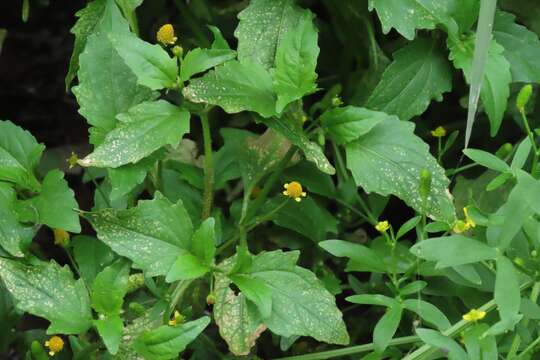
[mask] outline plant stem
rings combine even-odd
[[[513,359],[517,359],[516,355],[520,347],[521,343],[521,337],[517,332],[513,340],[509,351],[507,357],[509,360]],[[536,282],[533,286],[530,296],[531,301],[536,302],[540,293],[540,282]],[[529,322],[529,319],[523,319],[523,326],[526,328]],[[520,356],[524,353],[522,353],[518,356]]]
[[[345,202],[337,198],[335,198],[334,201],[344,206],[350,210],[351,211],[358,215],[365,221],[369,223],[374,224],[374,222],[365,214],[359,210]]]
[[[266,182],[263,188],[257,197],[249,208],[245,217],[240,222],[244,224],[249,221],[251,217],[253,217],[266,200],[269,193],[285,168],[293,157],[297,150],[296,146],[291,146],[283,158],[278,164],[276,168]]]
[[[529,125],[527,117],[524,110],[521,110],[520,113],[523,120],[527,135],[529,137],[531,144],[534,153],[532,166],[531,171],[531,175],[536,178],[536,171],[539,158],[539,153],[538,148],[536,144],[534,135]]]
[[[455,169],[450,169],[445,172],[446,175],[449,176],[454,175],[465,170],[467,170],[476,166],[478,166],[478,164],[474,163],[466,165]]]
[[[89,174],[92,182],[103,199],[106,204],[108,208],[112,208],[111,204],[108,197],[105,194],[102,189],[97,182],[93,173],[90,169],[89,167],[85,169]]]
[[[524,349],[524,351],[519,354],[516,358],[516,360],[524,359],[527,354],[533,350],[539,343],[540,345],[540,337],[539,337],[536,339]]]
[[[314,353],[296,356],[286,357],[280,358],[274,360],[320,360],[343,356],[351,355],[374,350],[374,344],[372,343],[360,345],[347,347],[345,348]],[[422,340],[417,336],[407,336],[393,339],[389,342],[389,346],[395,346],[418,342]]]
[[[204,162],[204,182],[203,205],[201,217],[203,221],[210,216],[213,200],[214,173],[212,151],[212,142],[209,121],[206,113],[201,113],[199,116],[201,120],[204,146],[205,157]]]
[[[403,359],[404,360],[410,360],[423,359],[437,351],[439,350],[430,345],[426,344],[421,347]],[[472,322],[468,322],[464,320],[461,320],[448,329],[442,332],[442,335],[449,337],[452,337],[460,333],[472,324]],[[479,310],[482,311],[489,312],[495,309],[497,305],[496,304],[494,298],[480,307]],[[533,285],[534,281],[530,280],[520,285],[520,291],[524,291]]]
[[[167,323],[171,315],[174,311],[177,305],[181,299],[183,295],[187,289],[191,284],[193,280],[181,280],[177,282],[172,294],[170,302],[167,311],[164,313],[163,320],[166,324]]]

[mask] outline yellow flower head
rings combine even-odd
[[[57,336],[52,336],[49,340],[45,342],[45,346],[49,348],[49,354],[50,356],[54,356],[54,355],[62,350],[64,345],[64,342],[61,337]]]
[[[55,229],[53,230],[54,236],[54,244],[62,247],[66,247],[69,243],[70,238],[70,234],[66,231],[62,229]]]
[[[440,138],[446,136],[447,132],[445,128],[441,126],[440,126],[433,130],[431,131],[431,135],[434,137]]]
[[[375,229],[382,233],[386,232],[390,227],[390,226],[389,222],[385,220],[386,221],[382,221],[378,222],[375,226]]]
[[[173,26],[170,24],[166,24],[162,26],[161,26],[156,35],[158,42],[162,43],[164,45],[172,45],[176,43],[177,39],[175,35]]]
[[[468,313],[463,315],[462,317],[464,321],[471,322],[471,321],[475,322],[479,320],[481,320],[486,316],[486,312],[484,311],[479,310],[475,309],[473,309],[468,312]]]
[[[65,161],[67,161],[69,165],[69,169],[71,169],[76,166],[79,160],[79,159],[76,153],[72,151],[70,157]]]
[[[171,326],[175,326],[180,324],[183,323],[185,318],[184,317],[179,311],[175,310],[172,319],[168,321],[170,322],[168,324]]]
[[[465,216],[465,220],[459,220],[454,224],[453,231],[456,233],[462,233],[476,227],[476,224],[469,215],[467,207],[466,206],[463,210]]]
[[[302,197],[306,197],[307,195],[305,191],[304,193],[302,186],[299,182],[295,181],[292,181],[292,182],[284,184],[284,189],[283,193],[284,195],[294,199],[295,201],[300,202]]]

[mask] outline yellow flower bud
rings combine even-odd
[[[67,247],[69,244],[70,236],[68,232],[62,229],[53,229],[54,239],[54,244],[63,247]]]
[[[175,310],[172,319],[168,321],[170,322],[168,324],[171,326],[175,326],[180,324],[184,322],[185,318],[179,311]]]
[[[164,45],[171,45],[176,43],[177,39],[175,35],[173,26],[170,24],[166,24],[162,26],[161,26],[156,35],[158,42],[162,43]]]
[[[440,138],[446,136],[447,132],[445,128],[441,126],[440,126],[433,130],[431,131],[431,135],[434,137]]]
[[[468,322],[472,322],[471,321],[475,322],[479,320],[481,320],[486,316],[486,312],[484,311],[479,310],[475,309],[471,309],[467,314],[463,315],[462,319]]]
[[[45,346],[49,348],[49,354],[50,356],[54,356],[54,355],[62,350],[64,345],[64,342],[61,337],[57,336],[52,336],[49,340],[45,342]]]
[[[307,193],[303,191],[302,185],[298,182],[296,181],[292,181],[292,182],[284,184],[284,188],[283,195],[287,196],[294,199],[295,201],[300,202],[302,197],[306,197]]]
[[[385,221],[378,222],[375,226],[375,229],[378,231],[382,233],[385,233],[389,228],[390,230],[390,225],[388,221],[385,220]]]

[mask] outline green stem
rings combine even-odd
[[[409,360],[424,359],[428,355],[430,355],[439,350],[430,345],[426,344],[407,356],[402,360]],[[461,320],[448,329],[442,332],[442,335],[449,337],[453,337],[457,335],[470,326],[474,322],[468,322],[464,320]],[[497,305],[496,306],[495,300],[492,299],[479,308],[480,311],[484,311],[487,313],[495,309]],[[524,291],[533,285],[534,281],[530,280],[520,286],[520,291]]]
[[[507,357],[508,360],[520,358],[515,356],[519,350],[521,343],[521,337],[517,332],[513,340],[509,351]],[[533,287],[530,296],[531,301],[536,302],[540,293],[540,282],[536,282]],[[529,323],[529,319],[523,319],[523,327],[527,327],[528,323]],[[519,355],[522,356],[523,353]]]
[[[446,175],[449,176],[451,176],[461,172],[467,170],[476,166],[478,166],[478,164],[474,163],[466,165],[455,169],[450,169],[446,171]]]
[[[166,324],[167,323],[188,287],[190,286],[193,280],[179,280],[176,284],[172,294],[170,302],[167,311],[164,313],[163,320]]]
[[[369,207],[362,197],[357,193],[359,192],[355,192],[356,197],[360,205],[364,211],[367,215],[371,224],[373,225],[377,224],[377,220],[373,214],[372,213]]]
[[[199,116],[201,120],[203,135],[205,157],[204,162],[204,182],[203,205],[201,217],[204,220],[210,216],[213,200],[214,174],[212,151],[212,142],[209,121],[206,113],[201,113]]]
[[[368,216],[359,210],[345,202],[337,198],[335,198],[334,201],[344,206],[350,210],[351,211],[358,215],[365,221],[372,224],[373,226],[374,222]]]
[[[534,350],[536,346],[540,344],[540,337],[539,337],[536,339],[524,349],[524,351],[519,354],[516,358],[516,360],[526,359],[525,358],[525,356],[529,353]]]
[[[289,199],[287,199],[279,205],[267,213],[255,219],[255,222],[247,226],[241,225],[239,228],[239,232],[235,235],[226,241],[217,249],[216,254],[219,254],[232,245],[238,240],[245,241],[241,238],[247,235],[248,232],[252,230],[259,225],[271,219],[274,214],[286,205]]]
[[[532,176],[536,178],[536,171],[539,158],[539,153],[538,148],[536,144],[534,135],[529,125],[527,117],[524,110],[521,110],[520,113],[523,120],[527,135],[529,137],[534,153],[533,161],[531,171]]]
[[[86,170],[89,174],[92,182],[103,199],[105,203],[106,203],[108,208],[112,208],[112,206],[110,202],[108,197],[105,194],[97,182],[94,175],[90,169],[91,168],[86,168]]]
[[[283,158],[278,164],[276,168],[266,182],[263,188],[257,197],[253,202],[249,208],[245,217],[241,219],[241,223],[245,224],[247,222],[253,217],[266,200],[269,193],[296,152],[297,150],[296,146],[291,146]]]
[[[327,351],[296,356],[285,357],[274,360],[322,360],[337,357],[351,355],[370,351],[374,350],[375,346],[373,343],[347,347],[345,348]],[[393,339],[389,342],[389,346],[395,346],[413,343],[421,341],[418,336],[407,336]]]
[[[333,142],[332,143],[332,144],[336,160],[338,171],[338,175],[339,173],[345,182],[348,178],[348,175],[344,161],[341,153],[337,145]]]

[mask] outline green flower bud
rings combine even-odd
[[[420,180],[419,191],[420,195],[423,199],[427,198],[430,192],[431,188],[432,177],[430,171],[425,168],[421,170],[420,175]]]
[[[517,257],[513,259],[513,261],[516,265],[521,266],[525,265],[524,264],[524,260],[522,258],[518,257]]]
[[[134,313],[139,316],[143,315],[145,313],[146,309],[140,304],[136,302],[133,302],[129,303],[129,309]]]
[[[528,84],[522,87],[517,96],[516,101],[516,106],[520,112],[524,112],[526,106],[531,96],[532,92],[532,85]]]
[[[128,288],[127,292],[130,293],[140,288],[144,285],[144,275],[141,273],[137,273],[129,276],[128,281]]]
[[[211,293],[206,297],[206,301],[208,305],[211,305],[215,304],[216,300],[215,294]]]

